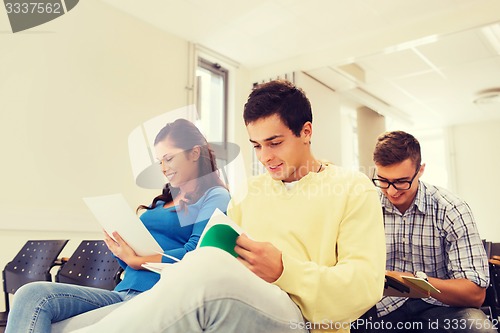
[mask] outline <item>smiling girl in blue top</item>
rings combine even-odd
[[[228,191],[218,175],[215,156],[206,140],[194,124],[184,119],[178,119],[161,129],[154,142],[156,157],[160,162],[163,173],[169,182],[149,206],[139,205],[138,212],[143,211],[140,219],[162,248],[166,254],[181,259],[188,252],[195,249],[201,234],[208,220],[216,208],[225,211],[230,198]],[[51,331],[51,324],[91,310],[112,304],[125,301],[142,292],[150,289],[159,279],[160,275],[143,269],[141,265],[146,262],[164,262],[173,263],[173,260],[159,254],[150,256],[139,256],[117,233],[113,233],[113,238],[105,233],[104,239],[108,247],[114,254],[125,271],[123,279],[113,291],[60,283],[44,282],[34,282],[21,287],[16,293],[9,315],[6,333],[23,332],[44,333]]]

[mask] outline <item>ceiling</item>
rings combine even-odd
[[[500,91],[500,1],[496,0],[310,0],[210,0],[148,0],[148,7],[140,0],[101,0],[163,30],[217,52],[252,70],[255,79],[292,71],[302,71],[338,92],[385,115],[411,121],[418,127],[440,126],[500,119],[500,103],[478,104],[473,102],[481,92]]]

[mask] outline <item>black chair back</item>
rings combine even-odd
[[[114,289],[118,276],[121,272],[121,268],[117,261],[111,252],[107,247],[104,241],[100,240],[83,240],[71,256],[66,263],[64,263],[56,275],[56,282],[66,283],[105,289],[110,290]]]
[[[9,294],[13,294],[22,286],[30,282],[39,281],[52,281],[50,270],[54,265],[57,258],[69,240],[29,240],[16,255],[13,260],[6,265],[2,273],[4,293],[5,295],[5,306],[6,310],[4,314],[8,313],[10,308],[9,303]]]
[[[499,318],[500,312],[500,302],[499,298],[500,286],[500,266],[495,264],[490,261],[489,266],[490,278],[490,282],[488,287],[486,290],[486,295],[483,307],[486,306],[490,307],[490,311],[492,312],[492,317],[495,321]]]
[[[500,266],[497,264],[499,263],[497,259],[491,259],[498,254],[499,247],[497,243],[493,243],[489,241],[483,240],[483,244],[489,261],[489,270],[490,280],[489,285],[486,290],[486,294],[485,299],[481,308],[490,319],[494,321],[498,320],[500,308],[499,291],[500,293]]]

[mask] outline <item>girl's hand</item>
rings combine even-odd
[[[135,252],[121,237],[117,232],[112,232],[113,238],[104,230],[104,240],[109,249],[115,256],[123,261],[132,268],[137,270],[142,268],[141,264],[143,263],[142,257],[138,256]]]

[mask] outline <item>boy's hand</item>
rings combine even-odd
[[[237,259],[242,263],[250,270],[265,281],[270,283],[276,281],[281,275],[283,270],[282,257],[282,252],[268,242],[257,242],[250,239],[245,235],[243,234],[237,238],[235,250],[239,256]]]

